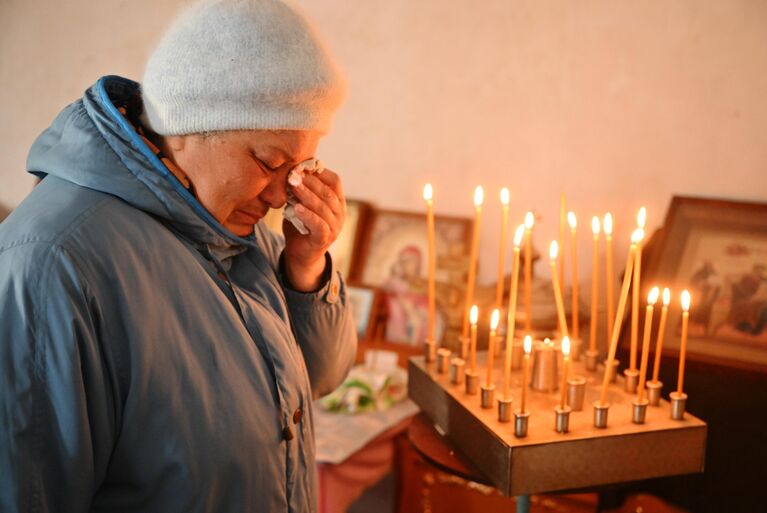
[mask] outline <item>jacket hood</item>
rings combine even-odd
[[[118,110],[117,105],[124,105],[139,89],[139,83],[120,77],[107,76],[100,79],[86,91],[83,97],[66,107],[32,145],[27,161],[27,171],[41,178],[49,174],[81,186],[116,196],[132,206],[161,219],[192,241],[216,247],[239,245],[255,246],[252,238],[238,237],[221,225],[175,177],[144,142],[133,127]]]

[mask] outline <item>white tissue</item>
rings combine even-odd
[[[295,215],[295,206],[298,202],[292,191],[292,187],[297,187],[302,183],[304,175],[314,173],[319,174],[324,170],[324,166],[320,160],[312,158],[298,164],[289,172],[287,180],[290,187],[288,189],[288,197],[287,204],[283,211],[284,218],[291,222],[299,232],[304,235],[310,233],[301,220]]]

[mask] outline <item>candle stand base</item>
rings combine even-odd
[[[459,385],[463,383],[465,376],[464,374],[465,370],[465,363],[464,359],[458,357],[454,357],[451,361],[449,371],[450,382],[453,384]]]
[[[585,396],[586,380],[584,377],[578,376],[574,376],[567,380],[568,389],[567,392],[567,405],[574,411],[582,411]]]
[[[601,429],[607,428],[608,414],[610,406],[610,403],[603,404],[598,401],[593,403],[594,411],[594,417],[593,421],[594,427]]]
[[[498,418],[499,422],[505,423],[510,422],[511,418],[512,411],[513,397],[503,397],[498,399]]]
[[[639,371],[635,369],[624,369],[625,385],[625,391],[630,394],[634,394],[637,392],[637,388],[639,379]]]
[[[572,410],[569,406],[564,406],[564,408],[559,407],[555,408],[555,431],[559,433],[567,433],[569,429],[569,424],[570,414]]]
[[[486,386],[481,386],[481,408],[488,409],[493,407],[494,400],[495,384],[490,384]]]
[[[610,377],[609,382],[613,384],[617,382],[618,371],[619,365],[620,363],[618,359],[614,359],[612,363],[612,367],[610,370]]]
[[[528,423],[530,415],[528,411],[523,412],[518,410],[514,413],[515,419],[515,436],[518,438],[523,438],[527,436],[528,428]]]
[[[674,420],[683,420],[685,416],[685,412],[687,395],[688,394],[677,392],[670,393],[671,411],[671,418]]]
[[[585,353],[585,362],[586,370],[593,372],[597,370],[597,367],[599,352],[595,350],[596,351],[587,350]]]
[[[451,351],[446,348],[439,348],[436,353],[437,365],[437,371],[440,373],[444,373],[448,372],[449,364],[451,355]]]
[[[606,485],[701,472],[704,464],[707,425],[686,411],[684,422],[670,419],[671,405],[662,399],[659,407],[646,409],[645,424],[635,424],[632,420],[634,396],[625,393],[622,374],[615,385],[608,384],[604,401],[609,404],[595,406],[595,418],[589,413],[570,411],[566,429],[560,422],[558,433],[555,410],[560,404],[561,393],[547,393],[530,390],[529,383],[523,383],[527,392],[524,413],[516,411],[511,422],[505,422],[503,409],[519,406],[523,370],[511,372],[509,395],[496,390],[492,408],[483,408],[479,396],[479,384],[485,384],[483,371],[481,379],[470,371],[463,385],[452,384],[448,373],[438,373],[435,365],[426,363],[422,356],[409,359],[408,394],[456,450],[505,496],[513,496],[590,488]],[[584,408],[599,400],[602,382],[596,375],[586,373],[584,362],[570,362],[571,376],[586,376]],[[477,353],[476,367],[485,370],[487,360],[485,351]],[[496,358],[495,375],[503,374],[503,362]],[[466,395],[465,386],[473,382],[476,395]],[[496,400],[512,398],[514,403]],[[606,420],[609,406],[609,426]]]
[[[646,388],[648,401],[650,406],[656,407],[660,405],[662,386],[663,388],[663,383],[659,381],[652,381],[646,383]]]
[[[465,372],[465,390],[466,394],[471,395],[477,395],[479,386],[479,376],[478,372],[467,369]]]
[[[427,340],[424,344],[424,357],[426,362],[431,363],[436,361],[436,353],[437,351],[436,342],[432,340]]]
[[[647,399],[643,399],[641,402],[636,398],[632,403],[632,422],[636,424],[644,424],[647,410],[647,407],[649,403]]]

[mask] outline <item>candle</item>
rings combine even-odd
[[[532,231],[534,224],[534,217],[533,213],[528,211],[525,216],[524,220],[525,228],[525,272],[524,276],[525,308],[525,331],[529,333],[532,331],[532,303],[531,298],[532,276]]]
[[[473,302],[474,290],[476,274],[480,228],[482,205],[484,197],[484,192],[481,185],[475,188],[474,194],[475,218],[470,255],[468,281],[467,286],[465,308],[464,321],[462,331],[462,336],[466,337],[468,333],[469,323],[469,307]]]
[[[478,309],[477,305],[472,305],[470,312],[471,335],[470,336],[470,368],[471,372],[476,372],[476,357],[477,335]]]
[[[612,242],[613,222],[612,215],[608,213],[604,215],[603,227],[605,234],[605,247],[606,251],[605,255],[606,263],[606,292],[607,314],[607,340],[610,340],[615,314],[613,274],[613,261]]]
[[[678,381],[676,393],[683,394],[684,374],[685,366],[686,346],[688,331],[689,310],[691,301],[689,290],[684,289],[681,295],[682,317],[682,329],[680,346],[679,359]]]
[[[557,268],[558,246],[557,241],[552,241],[550,245],[550,263],[552,275],[552,284],[554,292],[557,310],[559,325],[562,336],[569,336],[562,297],[560,286],[557,275]]]
[[[526,391],[528,387],[528,383],[530,360],[530,356],[532,349],[532,337],[526,334],[523,345],[525,354],[524,356],[522,388],[520,410],[523,414],[525,412],[526,398]]]
[[[648,303],[646,309],[643,337],[641,358],[638,391],[638,402],[642,402],[644,398],[646,375],[649,352],[649,344],[652,327],[652,322],[654,310],[654,306],[657,301],[659,294],[659,287],[653,287],[648,296]]]
[[[641,244],[638,244],[636,249],[632,291],[631,331],[630,348],[630,370],[637,370],[636,364],[638,339],[639,304],[641,264],[641,252],[642,254]],[[643,230],[646,222],[646,211],[645,207],[641,207],[638,212],[637,217],[637,227]]]
[[[659,325],[658,336],[656,343],[655,355],[654,359],[653,380],[654,384],[658,382],[659,374],[660,361],[667,317],[668,310],[668,306],[670,302],[670,291],[668,288],[664,288],[662,297],[663,299],[663,304],[661,312],[661,316]]]
[[[499,323],[500,317],[499,309],[495,308],[493,311],[491,317],[490,331],[488,341],[487,365],[486,382],[486,387],[490,387],[493,383],[493,371],[494,361],[495,345],[496,331]]]
[[[559,283],[563,285],[565,284],[564,275],[564,269],[565,237],[565,233],[567,220],[566,201],[566,197],[564,193],[561,193],[560,198],[560,226],[558,243],[560,247],[560,258],[558,267],[559,275]]]
[[[598,264],[600,224],[599,218],[595,215],[592,219],[593,244],[592,267],[592,281],[591,302],[589,351],[596,352],[596,335],[598,324],[597,320],[599,295],[598,294],[599,279]]]
[[[433,194],[432,185],[427,183],[424,188],[423,195],[427,208],[428,257],[428,342],[434,342],[435,316],[435,305],[436,299],[435,284],[436,260],[435,237],[435,225],[433,205]]]
[[[512,348],[515,332],[515,323],[518,285],[520,246],[525,227],[520,224],[516,229],[513,241],[514,247],[513,252],[512,271],[508,312],[507,316],[506,349],[504,367],[504,389],[503,393],[505,398],[509,398]]]
[[[562,340],[561,345],[561,349],[563,356],[563,370],[561,388],[560,409],[564,409],[566,404],[567,388],[567,381],[569,368],[569,364],[570,342],[569,337],[565,336]]]
[[[501,308],[503,299],[504,272],[506,244],[509,215],[509,211],[510,193],[508,188],[505,187],[500,190],[500,199],[502,206],[502,213],[501,232],[499,248],[498,271],[498,277],[496,287],[496,300],[495,304],[497,308]]]
[[[636,229],[632,234],[630,246],[620,295],[618,305],[617,312],[611,335],[603,382],[600,394],[600,404],[605,406],[606,400],[607,389],[609,382],[620,331],[620,325],[625,311],[635,258],[636,247],[641,241],[644,236],[644,232],[640,229]]]
[[[578,274],[576,233],[577,225],[576,215],[572,212],[568,212],[568,223],[570,227],[571,236],[572,268],[572,283],[571,294],[572,292],[571,317],[572,335],[574,339],[579,339],[579,283]]]

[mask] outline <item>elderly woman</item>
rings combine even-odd
[[[327,249],[340,231],[346,212],[340,177],[328,169],[288,182],[288,172],[313,157],[344,92],[340,75],[314,31],[301,15],[277,0],[213,0],[195,6],[174,24],[149,59],[142,85],[117,77],[104,77],[66,108],[32,145],[27,168],[43,180],[0,227],[0,511],[47,511],[174,512],[313,511],[316,497],[311,401],[339,385],[354,357],[356,339],[341,277],[334,271]],[[286,221],[284,241],[258,223],[269,209],[282,207],[290,193],[305,234]]]

